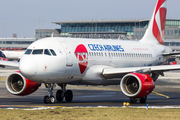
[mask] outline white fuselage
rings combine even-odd
[[[92,39],[58,38],[48,38],[39,40],[30,45],[27,49],[34,50],[38,50],[43,49],[43,51],[52,49],[55,51],[56,55],[52,55],[40,54],[32,54],[33,52],[29,54],[24,54],[21,59],[19,68],[21,73],[27,78],[33,81],[45,83],[71,83],[75,82],[75,84],[84,84],[88,83],[95,84],[119,84],[119,79],[117,83],[113,81],[103,80],[95,82],[92,82],[84,78],[88,69],[94,66],[99,65],[103,67],[123,68],[127,67],[131,67],[152,66],[159,65],[166,61],[168,58],[162,56],[162,53],[169,51],[170,53],[171,49],[159,44],[144,44],[138,41],[128,41],[112,40]],[[96,80],[97,76],[92,73],[92,79]]]

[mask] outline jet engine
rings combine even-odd
[[[17,71],[13,73],[8,76],[6,80],[6,87],[11,94],[12,92],[12,94],[21,96],[28,95],[34,92],[39,88],[41,84],[36,82],[31,81],[23,77],[19,71]]]
[[[149,76],[151,75],[146,74],[136,73],[130,73],[126,75],[122,78],[120,85],[120,87],[123,93],[127,96],[131,98],[141,98],[147,95],[152,92],[155,86],[154,83],[153,79]]]

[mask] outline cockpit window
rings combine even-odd
[[[34,54],[43,54],[43,49],[36,49],[31,53]]]
[[[51,57],[51,54],[49,50],[47,49],[45,49],[44,54],[46,55],[50,55]]]
[[[56,57],[56,54],[54,50],[50,49],[50,50],[54,57],[55,55]]]
[[[26,54],[31,54],[32,50],[33,49],[27,49],[25,53]]]

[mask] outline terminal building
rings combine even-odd
[[[72,21],[68,21],[52,22],[61,26],[61,35],[84,37],[88,38],[92,36],[90,35],[94,35],[98,37],[103,37],[103,35],[106,35],[108,40],[109,38],[113,39],[117,39],[119,36],[120,35],[124,35],[129,37],[129,39],[141,39],[143,36],[147,27],[148,27],[149,19],[134,19],[130,20],[96,20]],[[165,39],[180,39],[180,19],[167,19],[166,22],[166,28],[165,35]]]
[[[55,24],[59,25],[59,29],[49,30],[41,29],[37,29],[36,32],[36,39],[41,38],[48,37],[52,36],[52,34],[55,36],[67,37],[84,38],[94,38],[113,39],[140,40],[143,36],[148,26],[149,20],[150,19],[131,19],[129,20],[82,20],[70,21],[66,21],[52,22]],[[164,45],[169,46],[175,50],[180,50],[180,19],[167,19],[166,21],[165,38]]]
[[[85,38],[94,38],[113,39],[117,39],[140,40],[143,36],[148,26],[149,20],[150,19],[131,19],[129,20],[83,20],[69,21],[65,21],[53,22],[53,23],[58,25],[59,29],[36,29],[35,32],[35,38],[5,38],[0,39],[0,43],[1,47],[6,48],[20,47],[25,48],[34,41],[42,38],[49,37],[64,37]],[[174,50],[180,50],[180,19],[167,19],[166,21],[165,38],[164,45],[169,46]]]
[[[35,41],[35,39],[33,38],[0,38],[0,47],[1,45],[0,50],[25,50],[29,45]]]

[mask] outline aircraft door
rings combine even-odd
[[[66,66],[68,67],[72,67],[73,66],[72,55],[71,51],[67,43],[63,42],[61,42],[61,46],[62,44],[64,51],[65,49],[66,55]]]
[[[112,61],[111,53],[108,51],[109,62],[111,63]]]

